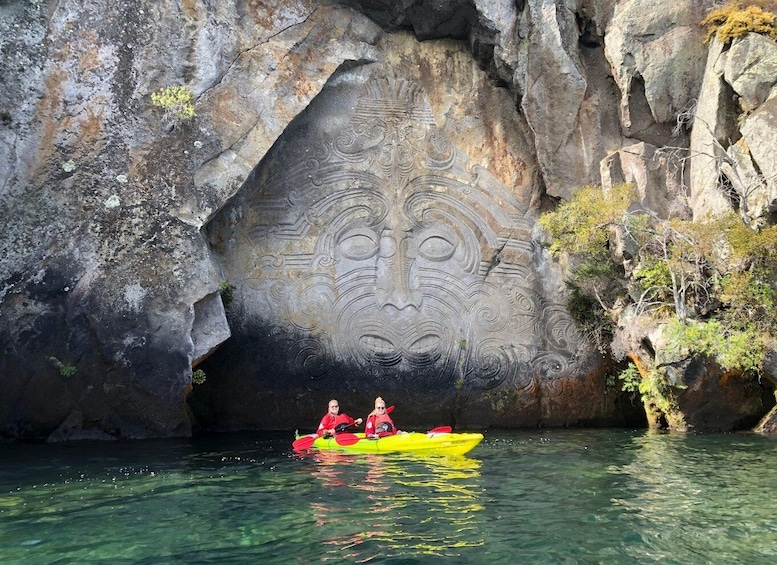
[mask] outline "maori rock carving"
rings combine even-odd
[[[309,384],[332,376],[334,367],[349,367],[387,387],[394,384],[429,389],[445,385],[475,391],[506,385],[528,388],[534,379],[568,377],[576,370],[572,361],[577,339],[568,320],[555,306],[543,307],[532,269],[531,223],[520,200],[482,167],[476,166],[438,128],[425,93],[417,84],[399,78],[370,79],[363,87],[346,127],[332,134],[308,137],[310,158],[285,166],[257,170],[255,186],[228,216],[241,218],[230,228],[237,232],[225,237],[214,227],[212,238],[233,242],[221,250],[227,278],[240,284],[241,319],[298,337],[266,354],[283,357],[269,363],[292,381]],[[248,245],[250,260],[240,260],[233,246]]]

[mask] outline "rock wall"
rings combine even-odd
[[[534,220],[542,209],[582,184],[603,182],[600,161],[632,145],[689,147],[687,129],[672,137],[676,119],[699,96],[700,117],[727,115],[726,82],[747,104],[749,113],[733,155],[763,177],[765,188],[751,208],[770,211],[771,89],[769,77],[737,75],[736,65],[711,64],[696,19],[712,2],[575,1],[333,2],[300,0],[263,2],[10,1],[0,2],[0,248],[0,438],[62,439],[188,435],[194,422],[212,427],[293,427],[317,415],[330,395],[340,394],[345,405],[366,411],[374,394],[389,390],[407,423],[446,418],[468,425],[604,425],[634,421],[612,393],[605,393],[602,360],[584,345],[564,311],[563,269],[546,258]],[[183,84],[194,93],[195,119],[171,124],[151,102],[152,91]],[[717,205],[702,165],[691,173],[696,214]],[[640,158],[616,174],[680,184],[661,174],[640,174]],[[736,54],[759,61],[772,42]],[[208,381],[192,390],[192,368],[205,368]],[[225,310],[221,295],[224,284],[236,286],[235,299]],[[652,181],[645,180],[644,194],[656,194]]]
[[[598,391],[587,383],[586,374],[597,363],[553,289],[536,268],[546,259],[531,237],[536,213],[530,206],[541,197],[530,131],[505,89],[494,88],[462,43],[439,39],[422,43],[408,33],[384,34],[379,43],[379,63],[337,71],[307,109],[292,123],[230,203],[213,220],[207,230],[215,260],[223,267],[223,278],[237,288],[228,315],[233,331],[231,342],[202,366],[211,379],[193,395],[215,404],[207,424],[289,428],[299,424],[299,413],[288,411],[290,401],[314,415],[330,396],[347,396],[348,405],[367,407],[377,395],[399,400],[404,423],[453,420],[463,425],[559,425],[597,419]],[[246,399],[273,398],[260,412]]]
[[[0,7],[2,62],[0,149],[0,217],[4,218],[0,267],[0,387],[0,436],[45,438],[67,420],[70,437],[90,436],[95,429],[121,438],[189,434],[192,427],[186,405],[194,362],[230,335],[219,296],[220,279],[199,228],[229,199],[294,116],[304,109],[339,66],[370,59],[373,25],[363,26],[364,18],[347,9],[302,2],[280,2],[266,6],[216,2],[118,2],[5,2]],[[170,128],[149,98],[158,88],[186,83],[196,97],[197,119]]]

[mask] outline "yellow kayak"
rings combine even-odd
[[[395,452],[452,455],[462,455],[472,450],[482,441],[484,436],[480,433],[429,433],[401,432],[395,435],[374,439],[368,438],[362,433],[355,434],[345,433],[328,438],[318,437],[313,440],[311,436],[300,436],[295,443],[295,449],[299,446],[312,447],[321,450],[335,450],[352,453],[390,453]],[[313,441],[304,441],[308,437]]]

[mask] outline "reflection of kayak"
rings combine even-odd
[[[330,438],[317,437],[310,447],[322,450],[335,450],[353,453],[387,453],[398,452],[432,454],[462,455],[470,451],[482,441],[483,437],[482,433],[425,433],[407,432],[375,439],[367,438],[363,433],[355,434],[343,434]]]

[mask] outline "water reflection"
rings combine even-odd
[[[693,436],[651,432],[632,438],[633,462],[610,470],[619,478],[620,488],[611,503],[620,509],[621,520],[642,534],[640,548],[624,548],[634,557],[669,558],[677,555],[679,550],[692,555],[715,555],[717,562],[738,562],[745,555],[753,562],[774,562],[777,557],[777,531],[771,504],[767,507],[756,502],[759,491],[765,496],[774,495],[775,489],[770,471],[759,476],[758,468],[765,470],[771,466],[765,460],[762,437],[758,442],[750,442],[745,435],[739,443],[726,436]],[[752,542],[759,539],[759,549]]]
[[[323,561],[347,559],[358,563],[378,558],[420,556],[457,557],[462,549],[484,545],[483,530],[484,523],[481,478],[481,460],[465,457],[427,457],[392,454],[351,456],[332,452],[317,452],[310,455],[315,463],[312,473],[324,488],[319,499],[310,502],[311,511],[321,532],[325,555]]]

